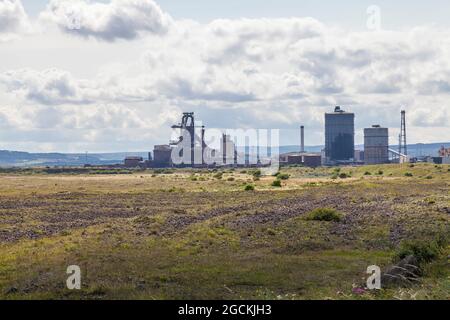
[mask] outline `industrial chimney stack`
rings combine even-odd
[[[400,144],[400,153],[405,154],[403,155],[408,155],[407,146],[406,127],[406,112],[407,111],[403,110],[401,112],[401,125]]]
[[[301,135],[300,137],[301,145],[300,152],[303,153],[305,152],[305,148],[304,131],[304,126],[301,126],[300,135]]]

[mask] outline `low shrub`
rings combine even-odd
[[[291,177],[289,176],[291,175],[283,173],[282,175],[282,173],[278,173],[277,178],[281,180],[287,180]]]
[[[271,185],[273,187],[282,187],[281,180],[277,179],[273,181]]]
[[[156,169],[155,171],[154,169],[154,174],[173,174],[174,172],[173,170],[169,169]]]
[[[322,221],[328,221],[328,222],[332,221],[337,222],[341,221],[342,217],[342,216],[337,210],[330,208],[319,208],[310,212],[307,216],[307,220]]]
[[[438,258],[442,252],[442,248],[447,245],[447,241],[446,237],[439,236],[433,241],[421,241],[415,240],[411,241],[405,241],[401,243],[400,247],[396,253],[395,258],[397,260],[401,260],[411,255],[417,259],[420,264],[428,263]]]
[[[255,177],[259,177],[257,178],[261,177],[262,173],[261,170],[257,169],[259,170],[255,170],[253,173],[253,176]]]
[[[255,189],[256,188],[252,185],[249,184],[245,186],[244,190],[247,191],[254,191]]]

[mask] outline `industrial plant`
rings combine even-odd
[[[308,152],[305,147],[305,125],[300,125],[300,143],[298,151],[277,154],[277,160],[281,166],[296,165],[311,167],[345,165],[377,165],[381,164],[415,162],[419,161],[446,164],[450,164],[450,149],[443,148],[437,152],[436,158],[431,156],[419,158],[408,156],[406,129],[406,113],[403,109],[400,114],[400,130],[398,147],[390,147],[389,142],[389,128],[376,124],[363,130],[364,136],[363,150],[355,150],[355,113],[346,111],[337,105],[333,111],[325,113],[325,134],[324,149],[320,152]],[[233,167],[268,166],[273,159],[268,149],[269,156],[260,154],[260,147],[256,147],[256,152],[250,152],[251,145],[237,146],[236,138],[223,133],[218,148],[211,147],[205,141],[206,126],[196,124],[194,112],[187,112],[182,114],[181,123],[171,126],[177,137],[166,144],[154,146],[153,152],[149,152],[147,161],[140,157],[126,157],[123,166],[130,168],[138,167],[145,168],[160,168],[181,167],[204,168],[229,166]],[[245,151],[239,152],[237,147],[242,147]],[[265,162],[260,161],[265,158]]]
[[[346,112],[338,106],[336,106],[334,112],[325,114],[325,149],[324,164],[346,164],[354,161],[355,142],[354,144],[355,128],[354,123],[355,117],[354,113]]]
[[[389,128],[384,128],[379,125],[374,125],[370,128],[364,128],[364,160],[365,164],[371,165],[376,164],[382,164],[389,163]]]

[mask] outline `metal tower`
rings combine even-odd
[[[190,149],[191,155],[191,161],[190,165],[193,166],[195,165],[195,147],[200,144],[201,150],[202,164],[204,164],[204,151],[206,147],[205,138],[205,126],[196,126],[193,112],[183,112],[182,122],[180,124],[172,126],[172,129],[180,129],[180,136],[177,141],[173,141],[170,143],[173,147],[182,143],[183,143],[184,133],[187,132],[190,139],[190,141],[185,142],[184,146]],[[201,128],[201,137],[197,137],[195,128]]]
[[[401,154],[408,155],[407,150],[406,128],[406,112],[407,111],[403,110],[401,112],[401,131],[400,136],[399,151]]]

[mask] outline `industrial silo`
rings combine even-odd
[[[370,165],[375,164],[384,164],[389,162],[389,135],[388,128],[383,128],[379,125],[375,125],[370,128],[364,129],[364,151],[365,163]]]
[[[355,117],[354,113],[346,112],[338,106],[333,112],[325,114],[325,153],[326,163],[332,163],[350,161],[354,159],[354,140],[355,132],[354,121]]]

